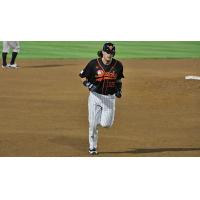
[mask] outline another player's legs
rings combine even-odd
[[[16,68],[17,67],[17,63],[16,65],[15,60],[16,58],[18,53],[16,52],[12,52],[12,57],[10,63],[10,67]]]
[[[6,52],[2,52],[2,68],[8,67],[7,66],[7,53]]]
[[[19,42],[15,42],[17,41],[13,42],[9,42],[9,45],[13,48],[12,57],[10,63],[10,67],[15,68],[17,67],[17,64],[15,62],[17,56],[20,49],[20,47]]]
[[[4,68],[8,67],[7,62],[7,55],[9,51],[9,47],[10,48],[8,44],[8,42],[4,41],[3,44],[2,59],[2,68]]]

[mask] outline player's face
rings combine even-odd
[[[114,47],[110,46],[109,45],[109,49],[106,51],[102,51],[103,55],[103,59],[107,62],[110,62],[111,61],[113,57],[113,53],[112,48]]]
[[[112,54],[109,54],[103,51],[103,56],[104,60],[108,62],[111,61],[111,60],[113,56]]]

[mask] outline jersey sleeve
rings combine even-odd
[[[90,61],[86,66],[80,73],[79,75],[81,78],[85,78],[89,79],[92,73],[92,61]]]
[[[124,77],[123,70],[123,66],[121,62],[119,62],[120,69],[119,72],[117,79],[125,78]]]

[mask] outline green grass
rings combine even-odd
[[[157,42],[123,41],[113,42],[116,46],[116,57],[120,59],[143,58],[200,58],[200,41],[188,41],[180,42],[182,41],[172,42]],[[62,58],[60,59],[68,58],[79,59],[83,58],[90,59],[96,57],[96,52],[101,49],[104,42],[96,41],[89,42],[81,41],[48,41],[21,41],[21,50],[19,58],[32,58],[30,59],[45,58],[47,59],[52,58]],[[2,50],[2,42],[0,42],[0,47]]]

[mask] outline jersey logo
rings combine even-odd
[[[100,77],[101,76],[104,74],[104,71],[102,70],[98,70],[97,73]]]
[[[96,81],[111,80],[115,80],[117,77],[117,73],[114,72],[116,71],[110,72],[105,72],[102,70],[98,70],[97,73],[96,77],[95,75]]]

